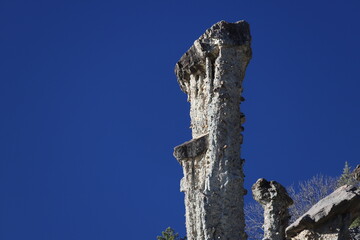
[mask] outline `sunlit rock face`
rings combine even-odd
[[[243,140],[242,134],[245,117],[240,111],[240,102],[244,100],[242,96],[242,83],[246,68],[251,58],[250,35],[249,24],[243,20],[232,24],[222,21],[214,25],[205,32],[181,58],[176,65],[175,70],[180,87],[188,96],[190,107],[191,126],[193,139],[175,148],[174,155],[183,167],[184,176],[181,182],[181,189],[185,194],[187,236],[189,240],[208,240],[213,239],[236,240],[246,239],[243,206],[243,196],[245,192],[243,185],[244,178],[243,169],[243,161],[240,156],[240,146]]]
[[[282,185],[275,181],[268,181],[261,177],[252,187],[252,191],[253,197],[256,201],[260,203],[264,209],[264,236],[263,240],[285,240],[285,230],[288,225],[290,217],[288,209],[293,203],[293,200],[289,196],[286,190]]]
[[[344,185],[326,197],[322,199],[312,207],[302,216],[298,219],[286,229],[286,234],[289,239],[298,240],[340,240],[357,239],[354,237],[359,237],[356,233],[352,233],[349,229],[350,224],[358,217],[360,216],[360,189],[357,187],[349,185]]]

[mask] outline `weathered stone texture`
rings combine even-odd
[[[180,164],[182,160],[190,159],[190,160],[195,158],[199,156],[204,153],[207,149],[208,145],[208,134],[205,135],[194,139],[193,139],[178,146],[174,148],[174,157],[180,161]]]
[[[288,207],[293,204],[293,200],[289,196],[285,188],[280,184],[275,181],[268,181],[262,178],[261,177],[252,187],[252,191],[253,197],[256,201],[260,203],[264,209],[264,236],[263,240],[285,240],[285,229],[288,225],[290,217]]]
[[[351,238],[351,240],[360,240],[360,227],[355,227],[357,228],[353,228],[349,229]]]
[[[222,21],[217,23],[207,30],[181,58],[176,65],[175,70],[180,87],[187,94],[190,105],[190,111],[192,134],[192,140],[175,148],[174,155],[183,167],[184,177],[181,182],[181,189],[185,194],[187,236],[189,240],[205,240],[216,239],[237,240],[246,239],[243,209],[243,197],[244,193],[243,182],[244,177],[242,167],[243,161],[240,157],[240,146],[243,137],[240,132],[244,129],[241,125],[245,119],[239,108],[240,103],[243,99],[242,94],[242,83],[247,65],[251,57],[251,50],[250,43],[251,39],[248,22],[242,21],[231,23]]]
[[[360,181],[360,164],[358,165],[357,166],[354,170],[353,172],[353,176],[355,180]]]
[[[339,188],[329,195],[321,200],[302,216],[298,219],[286,229],[286,234],[290,239],[314,240],[318,239],[321,240],[325,239],[338,240],[345,240],[350,239],[349,225],[360,215],[360,189],[356,187],[348,185],[346,185]],[[303,237],[308,235],[312,237]]]

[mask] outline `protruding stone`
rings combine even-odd
[[[324,239],[337,240],[341,240],[350,239],[350,234],[348,230],[349,226],[356,218],[360,216],[360,189],[356,187],[348,185],[344,185],[336,190],[332,193],[318,202],[309,210],[286,229],[286,235],[294,239],[300,239],[299,236],[303,235],[302,231],[310,232],[314,235],[319,236],[319,238],[302,238],[302,240]]]
[[[293,204],[293,200],[289,196],[285,188],[280,184],[275,181],[268,181],[262,178],[255,183],[252,187],[253,198],[263,206],[264,210],[264,236],[263,240],[285,240],[285,230],[289,223],[290,216],[287,208]]]
[[[195,41],[193,46],[182,56],[176,65],[175,70],[180,87],[185,93],[189,94],[188,90],[188,86],[190,83],[190,75],[198,75],[207,76],[207,65],[206,60],[207,58],[214,62],[219,55],[219,48],[224,47],[244,47],[244,54],[247,59],[244,59],[245,61],[240,62],[236,65],[243,64],[247,65],[251,57],[251,50],[250,46],[251,38],[249,24],[245,21],[241,21],[234,23],[229,23],[225,21],[220,21],[214,25]]]
[[[208,134],[205,135],[194,139],[193,139],[178,146],[174,148],[174,156],[179,162],[182,160],[188,159],[195,158],[199,156],[204,153],[207,149],[208,143]]]
[[[182,90],[187,94],[190,105],[190,112],[192,135],[192,140],[175,148],[174,155],[182,164],[184,177],[181,181],[181,189],[185,194],[186,220],[187,236],[188,240],[245,240],[246,238],[243,208],[243,195],[244,195],[242,162],[240,156],[240,148],[243,138],[241,134],[245,117],[240,112],[239,106],[242,99],[242,83],[247,65],[251,57],[251,50],[250,43],[251,39],[248,22],[242,21],[232,23],[222,21],[217,23],[207,30],[181,58],[175,68],[178,82]]]
[[[353,177],[354,175],[355,180],[360,181],[360,164],[358,165],[357,166],[354,170],[353,173]]]

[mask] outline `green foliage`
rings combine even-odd
[[[357,218],[356,218],[350,226],[350,228],[353,228],[360,227],[360,217],[359,217]]]
[[[182,238],[180,238],[178,233],[175,232],[172,228],[168,227],[165,231],[162,232],[162,236],[157,236],[157,240],[186,240],[186,237]]]
[[[357,183],[357,182],[353,176],[351,169],[351,168],[346,160],[342,175],[340,177],[337,184],[338,187],[345,185],[356,185]]]

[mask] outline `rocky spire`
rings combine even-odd
[[[242,81],[244,77],[246,68],[251,57],[250,36],[249,24],[243,20],[232,24],[222,21],[217,23],[205,32],[181,58],[176,65],[175,70],[180,87],[187,94],[190,105],[190,111],[192,134],[193,139],[175,148],[174,155],[183,167],[184,176],[181,182],[181,189],[185,194],[186,220],[187,236],[189,240],[207,240],[212,239],[241,240],[247,238],[244,229],[243,196],[245,192],[243,185],[244,176],[243,171],[243,161],[240,157],[240,146],[243,140],[242,131],[245,118],[241,111],[239,106],[242,99]]]
[[[264,210],[264,236],[263,240],[285,240],[285,230],[289,223],[290,216],[289,213],[288,208],[293,204],[293,200],[289,196],[286,190],[282,185],[275,181],[268,181],[262,178],[255,183],[252,187],[253,198],[263,206]]]

